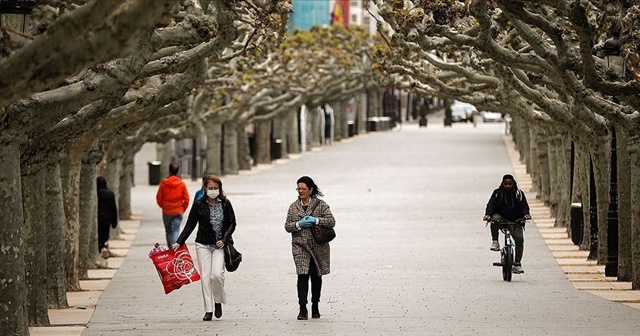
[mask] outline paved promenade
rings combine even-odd
[[[499,258],[497,253],[489,251],[490,234],[481,219],[488,198],[505,173],[521,173],[521,168],[513,164],[502,134],[503,124],[456,124],[451,128],[443,128],[440,121],[432,121],[427,129],[405,124],[402,130],[362,136],[234,176],[223,177],[224,188],[235,207],[238,223],[234,239],[244,259],[238,271],[226,274],[227,303],[221,320],[202,322],[202,302],[199,283],[191,284],[166,296],[147,253],[155,242],[164,242],[164,234],[160,213],[154,201],[156,187],[139,184],[132,192],[133,206],[141,215],[137,232],[118,271],[100,295],[93,316],[81,335],[491,335],[505,333],[516,335],[637,335],[640,328],[640,310],[610,300],[576,288],[572,284],[545,241],[556,236],[542,210],[533,214],[535,224],[527,227],[524,261],[525,274],[515,276],[511,283],[502,281],[499,269],[490,265]],[[290,238],[283,228],[287,207],[296,198],[295,181],[300,175],[309,175],[317,181],[336,218],[337,239],[332,243],[332,272],[324,278],[320,320],[297,321],[296,275],[291,255]],[[193,193],[198,187],[198,182],[188,182]],[[193,252],[194,232],[188,241]],[[527,196],[534,203],[535,195],[528,191]]]

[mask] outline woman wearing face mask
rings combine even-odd
[[[232,235],[236,226],[236,221],[234,211],[230,201],[225,196],[220,178],[214,175],[209,175],[204,177],[205,196],[195,201],[191,209],[184,229],[173,246],[174,250],[185,242],[198,224],[198,229],[196,237],[196,253],[198,261],[205,309],[204,321],[211,321],[215,311],[215,317],[219,319],[222,315],[222,304],[226,302],[224,287],[224,252],[223,247],[227,244],[233,245]]]

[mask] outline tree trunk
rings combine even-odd
[[[285,132],[286,142],[286,152],[292,154],[297,154],[301,152],[300,146],[299,121],[298,108],[285,114],[286,116],[286,128]]]
[[[527,149],[528,155],[530,159],[530,167],[528,171],[531,176],[532,182],[532,190],[534,190],[536,194],[536,198],[541,199],[541,191],[540,166],[539,158],[537,153],[539,149],[536,147],[538,135],[538,126],[531,126],[528,131],[530,141]]]
[[[632,166],[630,179],[631,207],[629,207],[631,216],[631,234],[632,240],[631,244],[632,264],[632,289],[636,290],[640,289],[640,169],[637,168],[640,167],[640,135],[637,131],[632,133],[630,130],[627,144],[628,148],[630,168]]]
[[[97,232],[97,197],[96,174],[96,168],[97,162],[89,159],[84,159],[81,165],[79,189],[81,197],[79,197],[79,230],[79,246],[78,277],[83,280],[88,279],[88,269],[95,269],[98,255]],[[87,154],[88,157],[93,154]]]
[[[47,210],[48,225],[46,227],[47,243],[46,241],[47,255],[47,293],[49,308],[63,309],[69,307],[66,295],[67,287],[67,280],[66,263],[68,238],[66,234],[66,224],[60,163],[57,161],[51,161],[48,170],[48,178],[44,179],[43,181],[47,196],[44,204]]]
[[[274,140],[277,139],[281,141],[279,145],[281,152],[279,153],[282,155],[278,158],[288,158],[287,147],[287,138],[286,134],[287,130],[287,123],[288,119],[286,114],[282,113],[273,119],[273,134]]]
[[[43,191],[43,181],[48,178],[46,172],[41,163],[32,163],[23,169],[21,178],[23,195],[22,199],[24,212],[24,230],[23,234],[25,247],[24,253],[26,274],[27,306],[26,308],[30,326],[49,326],[47,294],[47,277],[42,275],[47,275],[47,255],[46,242],[48,238],[45,229],[48,224],[46,211],[45,204],[45,195]]]
[[[131,207],[131,188],[133,187],[134,175],[134,157],[135,153],[129,153],[123,157],[122,167],[120,177],[120,181],[119,194],[117,195],[119,200],[118,205],[118,209],[119,219],[131,219],[132,212]]]
[[[79,258],[79,197],[80,163],[72,160],[68,155],[62,162],[61,167],[62,190],[64,203],[64,210],[66,222],[66,227],[65,231],[66,237],[66,248],[65,246],[66,256],[65,267],[67,274],[67,291],[80,291],[78,268]]]
[[[238,174],[239,170],[239,162],[238,129],[238,123],[231,121],[226,121],[223,126],[223,162],[224,162],[222,171],[224,175]]]
[[[239,122],[237,127],[238,145],[238,162],[240,170],[250,170],[252,165],[251,158],[251,154],[250,145],[246,130],[245,131],[246,125],[244,122]]]
[[[606,137],[599,137],[595,151],[592,157],[594,164],[594,173],[596,184],[597,209],[598,223],[598,264],[606,264],[607,258],[607,245],[608,209],[610,194],[610,171],[611,173],[610,158],[611,155],[610,150],[610,139],[607,135]]]
[[[570,164],[571,156],[571,138],[565,133],[563,133],[560,140],[560,145],[558,149],[558,186],[557,194],[559,195],[558,200],[558,210],[556,214],[555,226],[560,227],[569,227],[570,220],[571,198],[570,194],[571,192],[571,162]]]
[[[222,124],[217,122],[209,122],[206,127],[207,141],[206,151],[205,155],[206,165],[206,174],[221,175],[222,171],[221,149],[222,137]]]
[[[542,128],[538,128],[538,131],[536,137],[536,147],[538,166],[538,171],[540,186],[540,197],[544,204],[548,206],[550,201],[549,192],[550,194],[550,172],[548,144],[548,138],[546,132]]]
[[[323,135],[324,127],[321,123],[320,116],[321,111],[316,107],[312,107],[314,108],[309,108],[307,116],[307,148],[308,152],[312,148],[321,146]]]
[[[334,118],[335,122],[334,129],[334,141],[340,141],[348,137],[348,123],[346,109],[347,103],[343,101],[334,102]]]
[[[0,195],[3,203],[0,209],[0,215],[3,220],[0,237],[0,284],[0,334],[9,336],[18,335],[28,335],[28,324],[26,308],[27,302],[25,278],[25,266],[23,236],[24,222],[20,173],[20,147],[18,143],[1,141],[0,147]]]
[[[359,101],[358,106],[356,114],[356,125],[358,134],[362,134],[366,133],[366,124],[369,108],[370,108],[369,103],[369,96],[368,91],[362,94]]]
[[[267,164],[271,162],[271,121],[267,120],[268,121],[255,121],[255,146],[254,159],[257,164]]]
[[[590,203],[589,176],[589,171],[590,155],[586,143],[577,140],[574,144],[575,159],[573,164],[574,168],[573,199],[571,201],[580,203],[582,207],[582,239],[579,246],[580,250],[587,251],[591,248],[591,232],[589,214]]]
[[[639,237],[637,236],[632,236],[631,227],[631,207],[632,209],[631,194],[632,182],[631,177],[633,169],[638,170],[637,166],[632,168],[627,145],[629,134],[627,130],[622,127],[616,128],[617,158],[617,184],[618,196],[617,195],[618,208],[618,281],[632,281],[632,237]]]
[[[553,134],[548,136],[547,146],[549,171],[549,191],[547,195],[548,196],[550,212],[553,217],[557,219],[558,203],[560,185],[559,182],[559,149],[561,142],[560,134],[557,133],[557,129],[553,129]]]
[[[123,153],[120,147],[114,145],[107,154],[107,163],[104,177],[107,181],[108,188],[114,193],[116,201],[116,206],[119,210],[119,206],[120,183],[122,171]],[[117,240],[121,239],[122,230],[119,226],[115,228],[110,227],[109,238]],[[98,192],[94,189],[96,193]],[[94,176],[95,178],[95,171]]]

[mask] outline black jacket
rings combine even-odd
[[[216,241],[215,233],[210,222],[210,207],[207,202],[207,197],[203,197],[193,202],[187,221],[183,230],[176,242],[181,245],[185,243],[197,224],[198,224],[198,229],[195,241],[197,243],[209,245],[214,245]],[[221,197],[221,202],[223,210],[222,240],[225,244],[229,244],[233,245],[232,235],[236,227],[236,220],[234,210],[229,200]]]
[[[500,214],[504,218],[513,222],[524,217],[524,215],[529,214],[530,209],[524,193],[516,187],[512,191],[508,191],[502,186],[493,191],[491,198],[490,198],[486,207],[485,214],[486,215],[490,216],[496,213]]]
[[[98,203],[98,222],[99,226],[104,227],[108,227],[109,225],[113,228],[117,227],[118,221],[118,213],[114,193],[105,187],[97,189]]]

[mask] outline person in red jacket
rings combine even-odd
[[[188,207],[190,198],[185,182],[181,178],[177,176],[179,170],[179,166],[176,162],[169,165],[169,177],[162,180],[156,195],[157,203],[162,210],[162,216],[165,228],[167,245],[170,249],[176,241],[180,232],[180,224],[183,218],[184,213]]]

